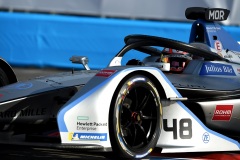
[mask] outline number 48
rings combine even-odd
[[[179,122],[179,130],[178,132],[177,119],[173,119],[172,123],[173,121],[172,127],[169,127],[167,121],[167,119],[163,119],[163,129],[167,132],[173,132],[173,139],[177,139],[178,136],[177,135],[179,131],[179,137],[182,139],[191,139],[192,137],[192,123],[191,119],[181,119]]]

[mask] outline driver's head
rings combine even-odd
[[[161,62],[170,63],[170,70],[171,72],[180,73],[183,71],[189,61],[192,60],[192,59],[189,53],[177,50],[170,48],[165,48],[162,50],[163,56],[162,54]]]

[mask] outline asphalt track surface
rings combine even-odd
[[[74,150],[64,150],[56,149],[42,148],[34,147],[12,146],[2,146],[1,144],[0,149],[0,159],[3,160],[62,160],[67,159],[72,160],[87,159],[100,159],[113,160],[117,159],[116,155],[115,155],[111,152],[86,152]],[[167,154],[161,154],[159,149],[155,149],[152,154],[144,158],[144,160],[151,159],[157,160],[164,159],[164,160],[169,159],[179,159],[204,160],[238,160],[240,159],[240,155],[237,153],[232,152],[220,153],[222,152],[216,153],[189,153]]]
[[[112,152],[91,152],[72,150],[66,150],[56,149],[42,148],[34,147],[18,146],[0,145],[0,160],[55,160],[72,159],[70,160],[85,159],[116,159],[116,155]],[[193,159],[200,160],[198,159],[225,160],[240,160],[240,152],[225,152],[203,153],[189,153],[167,154],[162,154],[160,149],[156,148],[151,155],[144,158],[145,159]],[[33,68],[13,68],[16,75],[17,75],[18,81],[22,81],[34,78],[35,77],[44,76],[67,71],[71,72],[71,70],[54,69],[50,68],[43,69]]]

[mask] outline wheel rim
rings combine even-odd
[[[129,83],[130,81],[124,85],[120,91],[121,95],[118,102],[118,116],[119,116],[118,120],[120,130],[119,131],[118,137],[123,148],[127,148],[133,151],[138,151],[147,148],[149,144],[154,137],[156,132],[156,128],[158,124],[158,115],[159,109],[158,96],[155,89],[151,83],[146,83],[146,81],[138,81],[133,83]]]

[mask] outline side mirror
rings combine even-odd
[[[88,65],[88,58],[84,56],[72,56],[70,59],[71,62],[72,60],[72,63],[82,64],[86,70],[90,70],[89,66]]]

